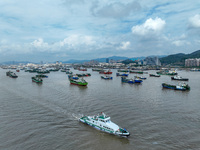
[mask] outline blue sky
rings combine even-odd
[[[37,0],[33,1],[21,0],[2,0],[0,3],[0,62],[7,61],[31,61],[38,62],[42,61],[47,62],[61,60],[80,59],[89,59],[107,57],[115,55],[119,56],[134,57],[154,55],[166,55],[178,53],[190,53],[200,49],[200,1],[194,0],[187,1],[179,0],[170,1],[164,0],[142,0],[138,1],[128,0],[124,1],[118,0]]]

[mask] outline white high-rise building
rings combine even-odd
[[[186,59],[185,62],[185,66],[187,67],[191,67],[200,66],[200,58],[196,58],[192,59]]]

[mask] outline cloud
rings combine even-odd
[[[95,1],[91,7],[91,9],[90,9],[93,15],[97,17],[112,18],[119,18],[128,17],[131,13],[136,12],[142,9],[139,3],[135,1],[127,3],[118,2],[114,1],[115,2],[110,1],[110,5],[109,3],[103,3],[100,1]]]
[[[31,44],[32,45],[37,48],[48,48],[48,43],[45,43],[42,38],[40,38],[38,39],[33,41]]]
[[[196,14],[195,16],[189,18],[189,21],[190,27],[196,28],[200,28],[200,14]]]
[[[75,35],[71,35],[63,40],[63,41],[60,42],[60,46],[66,46],[66,45],[70,47],[75,47],[80,45],[84,45],[89,46],[89,45],[93,45],[97,42],[94,40],[94,37],[86,35],[82,35],[74,34]]]
[[[69,58],[76,59],[92,59],[103,56],[104,57],[115,55],[131,56],[145,56],[159,53],[162,54],[167,54],[179,52],[190,52],[194,51],[200,47],[200,33],[200,25],[199,2],[195,1],[193,2],[176,0],[172,2],[166,0],[162,1],[156,0],[143,1],[129,0],[124,1],[120,0],[59,0],[52,0],[32,1],[22,0],[18,1],[6,0],[1,0],[0,5],[0,60],[4,60],[17,59],[25,55],[31,59],[33,55],[40,61],[45,57],[51,61],[55,61],[59,58],[65,60]]]
[[[188,42],[184,40],[178,40],[171,43],[177,46],[177,47],[186,45],[190,45],[190,42]]]
[[[126,42],[122,42],[120,47],[116,49],[122,50],[124,50],[128,49],[131,43],[128,41]]]
[[[151,18],[147,19],[144,24],[140,25],[133,26],[132,29],[132,33],[135,34],[143,36],[150,34],[156,34],[160,33],[160,32],[164,27],[166,23],[165,22],[165,21],[160,18],[156,17],[154,20]]]

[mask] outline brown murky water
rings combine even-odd
[[[43,84],[39,85],[31,81],[31,77],[36,74],[22,71],[16,74],[20,77],[13,79],[6,76],[6,70],[0,69],[0,149],[19,150],[76,150],[80,149],[95,150],[108,150],[112,149],[119,150],[167,150],[171,149],[176,150],[195,150],[200,149],[200,72],[194,72],[178,71],[179,75],[184,77],[188,77],[191,90],[186,92],[163,89],[161,85],[163,82],[174,83],[179,83],[176,81],[171,81],[170,76],[162,76],[159,78],[150,77],[146,74],[147,79],[141,85],[135,84],[131,85],[126,83],[121,83],[121,79],[115,75],[117,71],[113,69],[113,80],[108,81],[101,79],[99,74],[88,69],[92,76],[84,78],[89,83],[87,87],[81,87],[74,85],[70,85],[67,75],[62,72],[51,72],[48,78],[43,79]],[[127,129],[132,135],[128,138],[123,138],[99,131],[80,122],[76,119],[83,114],[90,115],[95,115],[102,111],[111,116],[111,120],[117,124]],[[149,71],[149,73],[155,73],[155,71]],[[131,78],[136,74],[130,74]],[[75,73],[80,71],[72,70]]]

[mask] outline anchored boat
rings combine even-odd
[[[145,73],[142,71],[136,71],[130,70],[130,73],[141,74]]]
[[[99,114],[101,115],[89,116],[84,116],[79,119],[79,121],[80,121],[97,129],[108,133],[121,136],[127,137],[131,134],[124,128],[124,129],[120,127],[116,124],[111,121],[109,116],[108,116],[104,113]]]
[[[107,71],[103,71],[105,70],[100,71],[99,74],[112,74],[111,70],[110,69]]]
[[[6,72],[6,75],[13,78],[17,78],[18,77],[14,72],[10,71]]]
[[[149,74],[150,77],[160,77],[160,75],[156,74]]]
[[[178,85],[173,85],[165,83],[162,83],[162,87],[165,88],[176,90],[180,90],[185,91],[186,90],[190,90],[190,86],[188,84],[184,83],[182,83]]]
[[[39,77],[35,77],[37,76],[33,77],[32,76],[32,81],[38,83],[42,83],[44,81]]]
[[[78,80],[80,78],[76,75],[73,75],[72,74],[68,75],[69,80],[70,79],[73,79]]]
[[[135,83],[139,83],[144,82],[142,80],[138,78],[132,79],[133,78],[129,79],[125,77],[121,77],[121,81],[125,83],[133,83],[131,84]]]
[[[188,81],[190,79],[186,78],[181,78],[183,77],[176,75],[178,76],[171,77],[172,80],[184,81]]]
[[[124,76],[128,77],[129,74],[125,73],[116,73],[116,76]]]
[[[88,82],[86,82],[83,78],[79,79],[81,78],[78,79],[75,79],[69,78],[70,83],[76,85],[83,86],[87,86]]]
[[[175,75],[179,74],[175,71],[167,70],[163,70],[156,72],[157,74],[162,75]]]
[[[142,76],[135,76],[135,78],[138,78],[142,80],[146,80],[146,77]]]
[[[36,76],[36,77],[43,78],[48,78],[48,76],[44,74],[39,74],[37,75]]]
[[[113,78],[109,76],[101,76],[102,79],[108,80],[112,80]]]

